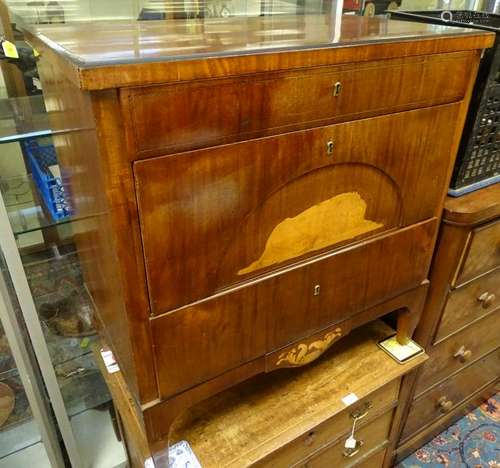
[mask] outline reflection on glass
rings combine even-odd
[[[41,435],[33,418],[32,413],[20,375],[15,362],[14,357],[3,327],[0,322],[0,468],[14,468],[28,465],[22,463],[29,462],[29,457],[35,455],[40,462],[40,466],[45,467],[51,466],[41,440]],[[9,300],[20,317],[19,307],[1,250],[0,252],[0,276],[7,286],[9,297],[3,300]],[[26,333],[23,338],[28,342]]]
[[[113,426],[111,398],[93,358],[92,345],[98,340],[93,323],[92,303],[85,287],[79,260],[74,243],[71,217],[57,219],[50,207],[51,198],[42,189],[27,151],[36,146],[42,150],[33,157],[40,157],[39,170],[59,174],[57,161],[47,162],[47,148],[53,149],[52,139],[48,136],[41,138],[32,132],[45,130],[43,135],[49,135],[47,116],[41,96],[0,100],[0,193],[6,206],[11,227],[15,237],[45,342],[37,345],[47,347],[60,391],[81,458],[89,462],[89,466],[107,468],[121,465],[126,458],[122,444],[118,440]],[[31,412],[3,333],[0,328],[0,468],[3,468],[2,459],[14,451],[22,460],[32,452],[41,439],[32,421]],[[100,451],[91,450],[98,442]],[[2,264],[2,272],[8,272]]]

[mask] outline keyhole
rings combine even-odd
[[[333,91],[333,96],[337,97],[338,96],[340,95],[342,89],[342,85],[341,82],[337,82],[334,84]]]
[[[333,154],[334,148],[334,142],[335,141],[332,140],[328,141],[326,147],[327,145],[327,154],[329,155]]]
[[[314,286],[314,296],[319,296],[320,294],[320,286],[319,284]]]

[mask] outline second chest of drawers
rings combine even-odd
[[[426,345],[430,358],[418,374],[412,403],[402,433],[398,455],[399,460],[424,443],[461,416],[480,398],[486,398],[497,390],[500,377],[500,198],[500,183],[456,199],[449,198],[446,203],[444,216],[436,253],[431,272],[431,286],[422,321],[416,332],[417,339]]]

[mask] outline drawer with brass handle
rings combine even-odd
[[[459,101],[463,96],[472,61],[471,53],[460,52],[402,59],[395,59],[264,75],[260,77],[209,80],[121,90],[124,113],[131,116],[133,131],[131,137],[137,152],[143,156],[165,154],[281,133],[331,123],[340,122]],[[379,83],[374,93],[373,83]]]
[[[392,411],[389,411],[375,420],[356,431],[356,446],[351,449],[345,449],[345,443],[347,436],[341,438],[338,442],[326,447],[315,454],[304,463],[298,465],[307,468],[316,468],[349,467],[355,465],[361,459],[371,452],[384,445],[387,442],[392,419]],[[379,465],[371,465],[375,467]]]
[[[492,272],[453,290],[449,293],[446,305],[441,318],[436,334],[435,342],[439,342],[462,328],[484,316],[500,309],[500,267]]]
[[[371,425],[371,421],[387,409],[395,405],[398,397],[399,387],[399,380],[395,380],[367,397],[354,404],[338,415],[296,439],[291,443],[283,447],[264,460],[262,464],[266,466],[290,466],[318,451],[322,447],[338,440],[340,435],[344,434],[351,429],[354,419],[358,420],[356,435],[361,432],[366,424]],[[340,443],[343,449],[344,438]]]
[[[498,317],[496,313],[488,315],[427,350],[430,358],[424,365],[418,380],[415,395],[418,396],[427,390],[432,386],[446,378],[455,372],[492,351],[500,344],[500,329],[498,326]]]
[[[403,431],[403,439],[413,435],[420,429],[430,424],[437,419],[448,413],[474,393],[495,380],[500,374],[500,349],[498,349],[455,374],[441,384],[433,388],[429,391],[419,396],[413,403],[410,410],[406,424]]]

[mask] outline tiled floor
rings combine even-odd
[[[444,467],[455,468],[500,468],[500,393],[499,393],[458,421],[421,448],[400,463],[396,468],[440,468]]]

